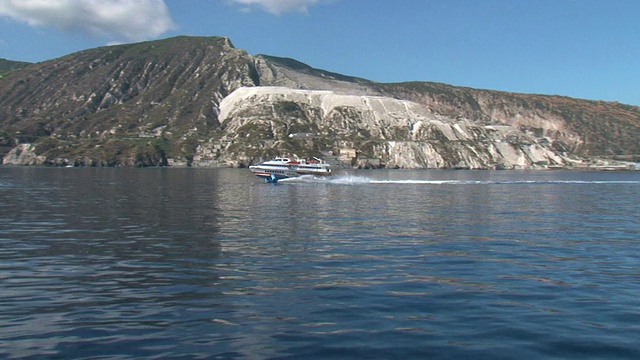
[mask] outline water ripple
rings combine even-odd
[[[264,186],[242,170],[20,169],[0,171],[0,263],[0,358],[101,358],[116,359],[161,358],[381,358],[639,358],[636,342],[640,335],[638,244],[639,223],[637,174],[458,172],[381,172],[375,181],[350,181],[357,186],[303,182]]]

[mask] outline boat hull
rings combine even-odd
[[[280,180],[293,177],[297,177],[298,175],[289,176],[282,174],[278,174],[259,171],[256,171],[252,173],[266,182],[271,183],[276,183]]]

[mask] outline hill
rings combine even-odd
[[[386,84],[317,69],[292,59],[264,55],[252,56],[234,47],[229,39],[221,37],[177,37],[163,40],[96,48],[12,70],[0,79],[0,153],[5,164],[36,164],[98,166],[190,165],[197,166],[245,166],[274,155],[290,152],[303,156],[340,155],[347,166],[381,166],[409,168],[516,168],[585,166],[599,159],[617,157],[633,160],[640,150],[640,108],[613,102],[590,101],[558,96],[508,93],[425,82]]]

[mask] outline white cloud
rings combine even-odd
[[[105,37],[115,41],[123,40],[132,41],[139,41],[155,37],[171,29],[175,26],[171,18],[167,7],[163,0],[0,0],[0,16],[9,17],[33,26],[53,27],[67,32],[78,32],[91,36]]]
[[[257,5],[270,13],[278,15],[287,12],[301,12],[305,13],[308,12],[308,7],[319,2],[319,0],[231,0],[232,2],[247,6]]]

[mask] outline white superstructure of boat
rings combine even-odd
[[[310,161],[293,157],[277,157],[277,158],[263,162],[257,165],[248,166],[253,174],[265,180],[265,182],[271,182],[276,183],[278,180],[306,175],[327,176],[332,175],[330,164],[318,158],[314,158]]]

